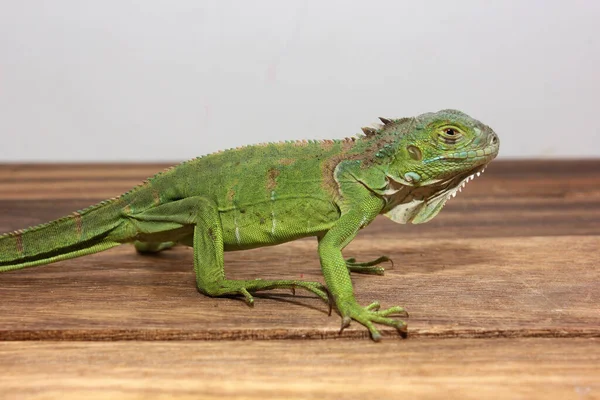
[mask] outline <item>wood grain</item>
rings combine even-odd
[[[195,290],[190,249],[182,248],[165,253],[158,257],[142,257],[124,246],[101,254],[39,268],[0,274],[1,316],[0,339],[69,339],[92,340],[129,339],[176,339],[337,338],[340,320],[337,316],[327,317],[327,306],[311,295],[300,291],[294,296],[284,290],[261,295],[251,309],[241,299],[207,298]],[[600,276],[596,262],[600,238],[568,236],[527,238],[496,238],[491,247],[489,239],[404,239],[394,238],[376,243],[363,236],[350,246],[347,253],[369,259],[385,253],[396,259],[397,265],[383,277],[354,275],[356,295],[364,304],[378,299],[384,305],[403,304],[411,313],[409,328],[412,336],[600,336],[599,286]],[[227,254],[227,274],[234,278],[299,278],[322,281],[313,242],[302,241],[272,248]],[[362,337],[367,334],[361,326],[354,324],[342,336]],[[385,334],[394,335],[394,330],[384,328]]]
[[[414,399],[442,398],[447,399],[597,399],[600,395],[600,342],[596,339],[436,339],[438,340],[389,341],[377,344],[366,341],[306,341],[186,342],[124,342],[102,343],[74,342],[0,342],[0,397],[24,399],[97,399],[110,398],[133,399],[219,399],[228,398],[251,399]]]

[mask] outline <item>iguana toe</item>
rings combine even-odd
[[[385,256],[382,256],[376,259],[367,262],[357,263],[355,258],[350,258],[346,259],[346,265],[349,271],[357,273],[377,275],[384,275],[385,271],[385,268],[378,265],[384,262],[390,262],[393,269],[393,262],[390,258]]]

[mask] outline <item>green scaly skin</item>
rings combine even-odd
[[[342,330],[355,320],[367,327],[374,341],[381,337],[374,324],[393,326],[404,334],[407,324],[390,316],[407,314],[399,305],[380,311],[377,301],[366,307],[360,306],[354,295],[349,271],[383,275],[383,268],[376,264],[390,260],[386,257],[363,263],[343,258],[342,251],[362,228],[366,227],[381,213],[399,223],[425,223],[436,215],[447,200],[497,155],[500,144],[496,134],[487,126],[458,111],[445,110],[412,118],[382,119],[383,124],[375,128],[363,128],[364,135],[342,140],[302,141],[256,145],[216,153],[188,161],[158,174],[120,197],[108,200],[55,221],[0,236],[0,272],[46,264],[98,252],[126,243],[134,243],[139,252],[157,252],[177,244],[193,246],[198,291],[210,296],[242,295],[248,304],[253,304],[252,293],[262,290],[289,288],[305,288],[327,302],[333,301],[342,318]],[[296,280],[232,280],[224,278],[223,251],[242,250],[278,244],[309,236],[318,237],[318,251],[326,285]]]

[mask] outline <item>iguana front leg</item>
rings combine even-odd
[[[405,322],[388,317],[394,314],[407,316],[406,310],[398,306],[379,311],[379,303],[375,302],[366,307],[361,307],[355,298],[347,264],[342,255],[341,251],[356,235],[361,227],[365,226],[373,220],[379,213],[383,206],[382,200],[366,190],[359,189],[353,195],[361,194],[361,197],[354,201],[352,207],[344,213],[331,229],[320,239],[318,249],[323,273],[330,293],[333,297],[336,306],[342,317],[342,330],[348,326],[353,319],[367,327],[370,332],[372,339],[378,341],[382,337],[373,324],[378,323],[394,327],[402,333],[406,331],[407,326]]]

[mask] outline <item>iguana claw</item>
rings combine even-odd
[[[350,326],[351,322],[351,318],[349,317],[343,317],[342,320],[341,327],[339,333],[342,333],[344,329],[345,329]]]
[[[241,294],[244,296],[246,304],[251,307],[255,306],[254,305],[254,299],[252,295],[244,288],[242,287],[240,290],[240,294]]]

